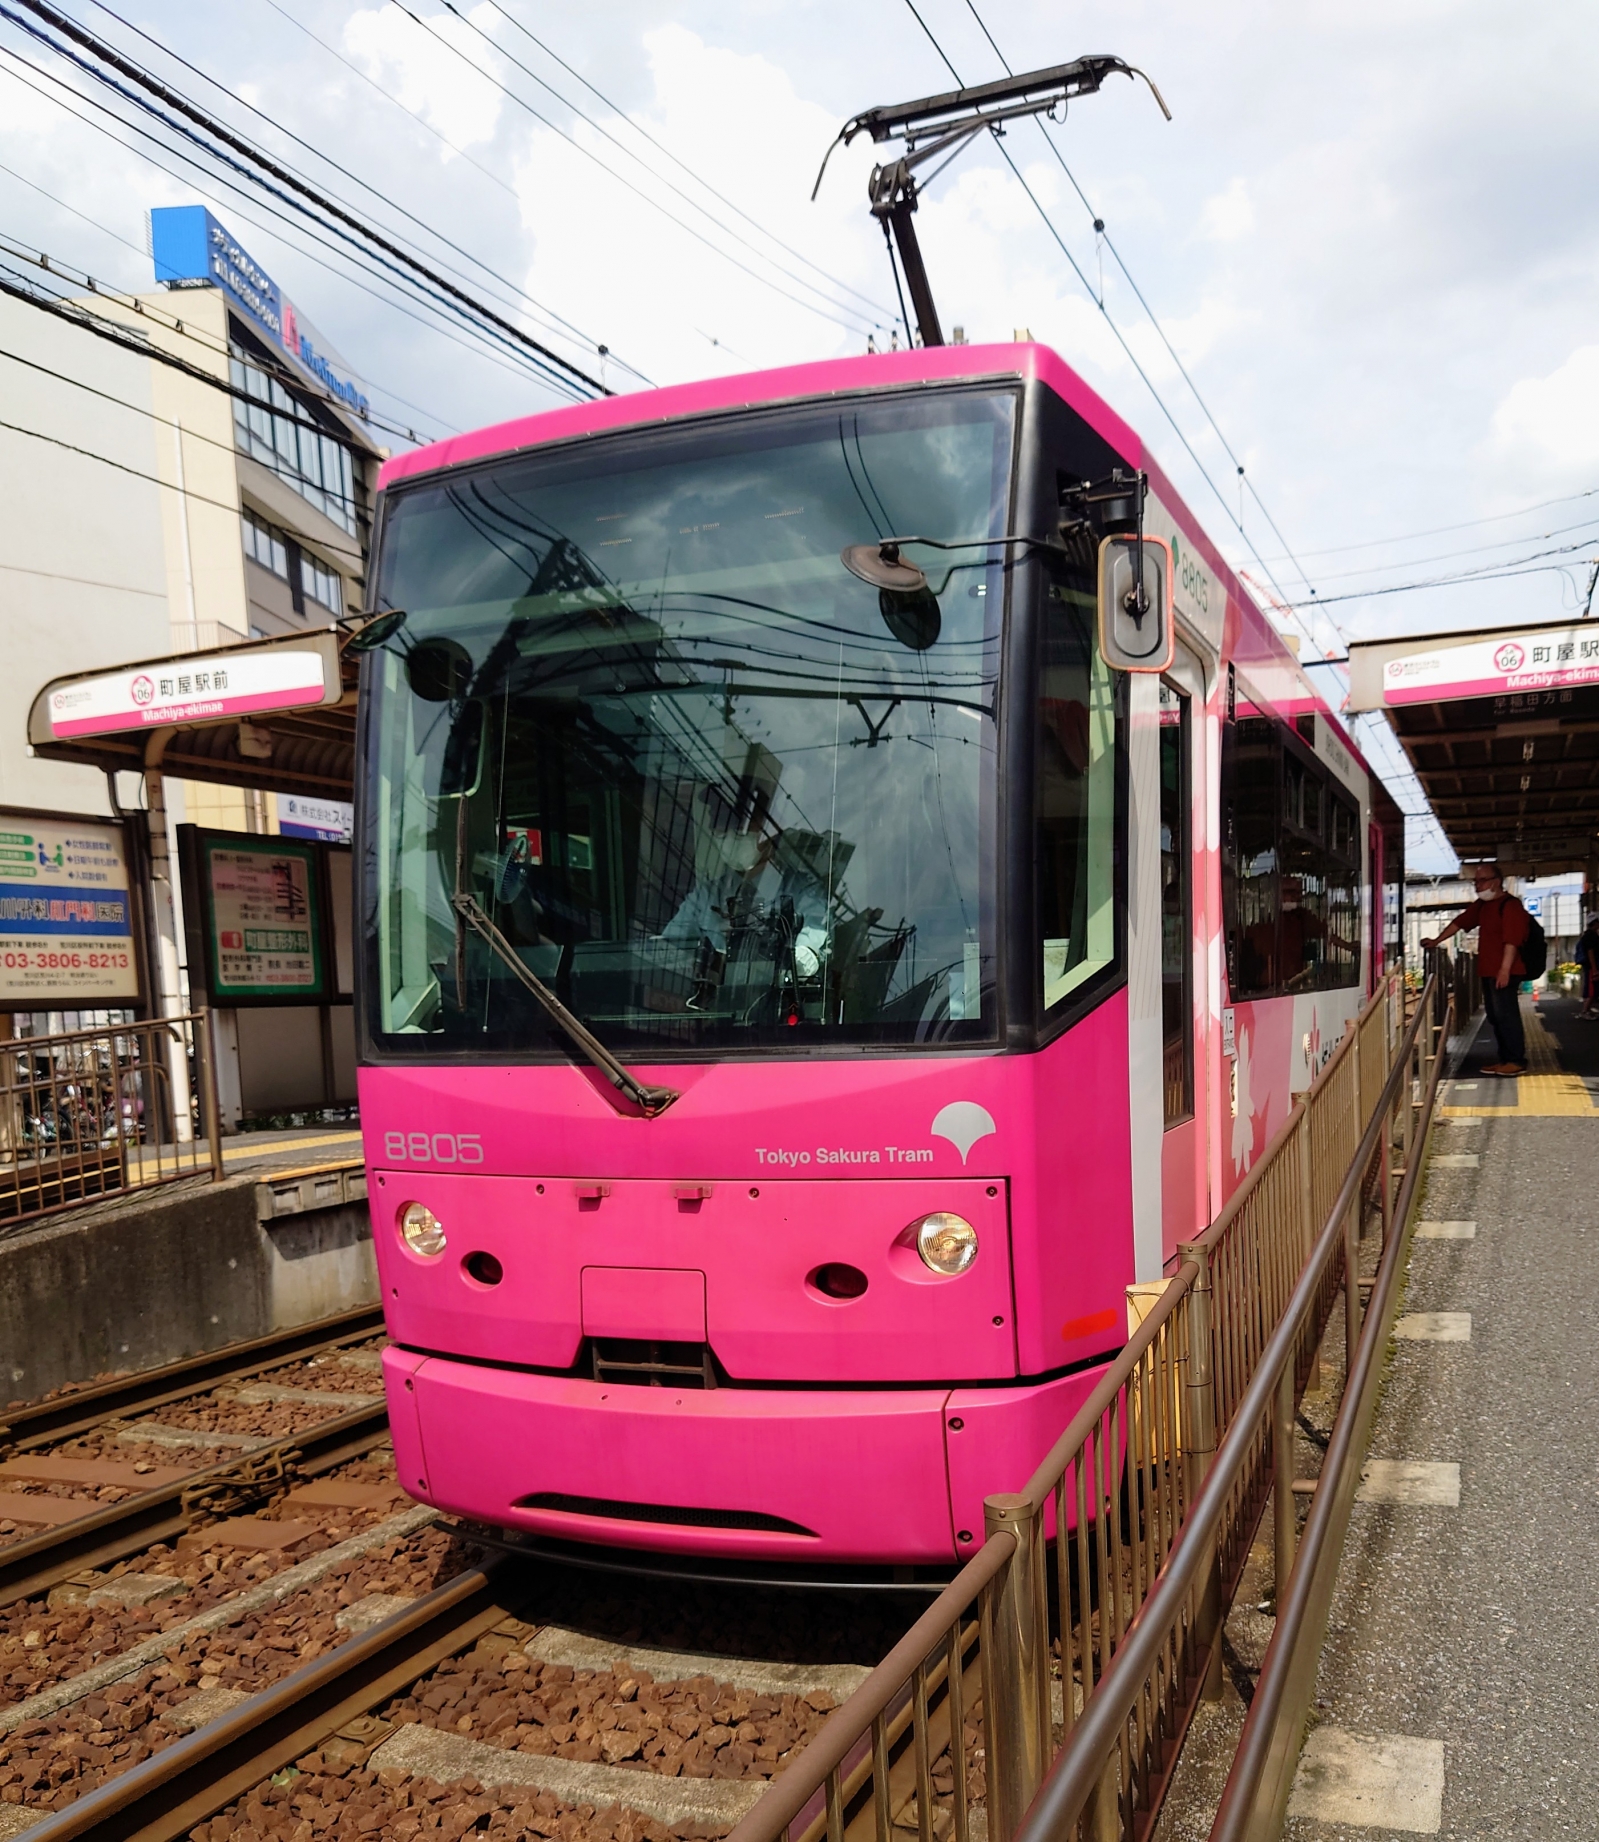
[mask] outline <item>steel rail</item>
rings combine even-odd
[[[0,1455],[32,1451],[45,1444],[79,1435],[108,1420],[170,1404],[207,1388],[242,1379],[282,1362],[302,1359],[384,1330],[381,1306],[361,1308],[209,1352],[15,1409],[0,1418]]]
[[[98,1842],[176,1842],[199,1823],[359,1715],[391,1697],[514,1613],[522,1594],[503,1590],[508,1561],[496,1560],[464,1572],[399,1613],[314,1660],[28,1829],[29,1842],[62,1842],[91,1833]]]
[[[157,1542],[170,1541],[187,1532],[205,1510],[199,1501],[208,1485],[222,1487],[243,1462],[255,1471],[276,1461],[299,1476],[319,1475],[369,1451],[387,1435],[387,1405],[376,1402],[285,1435],[280,1439],[114,1504],[95,1508],[87,1514],[0,1549],[0,1608],[47,1591],[81,1570],[109,1565]]]
[[[1355,1153],[1279,1319],[1266,1340],[1210,1466],[1192,1500],[1179,1537],[1075,1727],[1048,1770],[1015,1835],[1015,1842],[1055,1842],[1074,1833],[1077,1820],[1097,1791],[1108,1760],[1114,1760],[1124,1741],[1129,1718],[1205,1568],[1213,1563],[1212,1545],[1230,1498],[1246,1472],[1263,1424],[1268,1424],[1282,1372],[1294,1359],[1302,1328],[1313,1312],[1326,1270],[1344,1241],[1346,1218],[1360,1196],[1367,1171],[1383,1140],[1401,1084],[1408,1081],[1416,1040],[1429,1009],[1430,989],[1415,1011]]]
[[[1400,1279],[1411,1242],[1411,1218],[1445,1060],[1436,1055],[1393,1214],[1399,1229],[1385,1246],[1286,1593],[1280,1597],[1275,1625],[1210,1836],[1210,1842],[1237,1842],[1280,1835],[1357,1481],[1368,1443]],[[1452,997],[1445,1012],[1441,1042],[1446,1045],[1454,1008]]]

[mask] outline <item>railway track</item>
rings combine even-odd
[[[174,1842],[203,1820],[410,1684],[514,1615],[515,1590],[510,1586],[511,1563],[501,1560],[462,1573],[372,1629],[311,1662],[25,1831],[31,1842],[59,1842],[90,1834],[107,1842]]]
[[[176,1541],[203,1518],[240,1513],[299,1479],[317,1478],[373,1450],[386,1436],[386,1410],[376,1393],[368,1403],[272,1439],[237,1439],[239,1451],[207,1465],[172,1467],[162,1481],[112,1504],[96,1506],[0,1547],[0,1609],[48,1591],[86,1569],[105,1567],[155,1543]],[[57,1461],[53,1468],[30,1465],[28,1455],[234,1383],[244,1383],[293,1361],[335,1354],[382,1331],[381,1311],[371,1307],[14,1410],[0,1433],[0,1483],[11,1480],[92,1483],[98,1476],[118,1480],[133,1470],[89,1459]],[[59,1516],[74,1499],[12,1497],[11,1509]]]
[[[668,1842],[729,1828],[899,1632],[898,1614],[839,1605],[824,1619],[783,1593],[615,1579],[518,1554],[491,1555],[435,1510],[407,1505],[384,1458],[384,1407],[377,1401],[330,1417],[0,1548],[0,1836],[213,1837],[252,1827],[263,1842],[305,1833],[295,1812],[321,1796],[351,1802],[332,1834],[383,1833],[414,1820],[423,1839],[472,1798],[495,1834],[570,1834],[573,1811],[595,1842]],[[13,1413],[14,1455],[103,1429],[176,1401],[194,1399],[204,1420],[203,1393],[374,1334],[377,1318],[351,1317]],[[253,1555],[228,1546],[241,1529],[260,1534],[310,1515],[317,1539]],[[142,1612],[106,1612],[107,1589],[159,1587],[165,1595]],[[306,1389],[244,1387],[233,1398],[306,1397]]]

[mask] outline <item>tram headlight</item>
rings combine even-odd
[[[399,1216],[399,1228],[406,1245],[419,1256],[431,1258],[443,1252],[448,1241],[442,1224],[430,1209],[418,1202],[410,1202],[402,1206]]]
[[[934,1273],[951,1276],[966,1271],[977,1257],[978,1237],[975,1228],[959,1214],[941,1211],[928,1214],[914,1224],[915,1244],[923,1263]]]

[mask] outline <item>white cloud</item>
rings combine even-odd
[[[759,223],[772,226],[795,253],[781,249],[631,131],[630,119],[604,118],[605,129],[641,156],[640,164],[582,122],[566,137],[538,129],[515,166],[525,225],[536,247],[526,286],[536,297],[560,299],[564,312],[660,382],[727,370],[731,352],[751,367],[861,350],[869,321],[891,322],[891,287],[882,263],[863,262],[853,220],[864,215],[861,148],[835,158],[817,203],[806,202],[809,185],[838,126],[826,110],[797,96],[789,78],[766,58],[712,47],[687,29],[670,24],[643,35],[654,95],[635,116],[642,126]]]
[[[1539,478],[1588,484],[1599,461],[1599,344],[1576,347],[1559,367],[1545,376],[1522,378],[1509,389],[1493,413],[1489,445],[1498,461],[1534,470]]]
[[[504,97],[497,85],[508,68],[472,26],[491,32],[496,10],[485,4],[466,10],[464,19],[448,11],[426,18],[427,31],[399,9],[382,6],[352,14],[343,28],[344,47],[375,81],[392,91],[406,108],[417,113],[457,148],[489,142],[495,138]],[[446,147],[441,154],[446,161],[452,156]]]
[[[1248,236],[1255,229],[1255,210],[1247,181],[1241,176],[1235,176],[1224,191],[1209,198],[1202,209],[1199,225],[1199,236],[1214,242],[1237,242]]]

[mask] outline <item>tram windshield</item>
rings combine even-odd
[[[842,547],[898,534],[981,540],[1006,530],[1016,402],[1012,392],[934,393],[758,414],[691,431],[659,431],[501,461],[392,492],[381,536],[375,605],[406,610],[405,624],[370,661],[366,799],[370,1032],[387,1054],[540,1052],[556,1043],[540,1003],[459,911],[469,896],[530,971],[611,1047],[647,1054],[706,1048],[979,1041],[995,1035],[996,717],[1002,583],[998,548],[918,553],[931,566],[928,590],[901,595],[867,585],[841,566]]]

